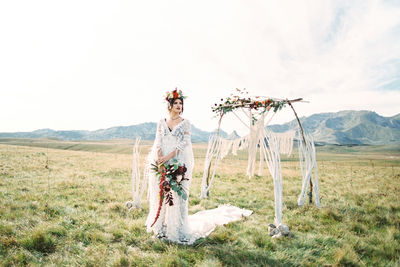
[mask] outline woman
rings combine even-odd
[[[184,243],[188,242],[190,238],[188,230],[188,199],[193,167],[194,163],[191,141],[191,126],[188,120],[181,117],[183,111],[184,97],[181,91],[175,90],[168,93],[165,99],[168,105],[169,118],[160,120],[157,126],[156,138],[151,152],[148,158],[148,166],[156,161],[159,166],[169,162],[173,159],[186,166],[185,180],[183,180],[181,185],[187,196],[186,200],[175,192],[172,191],[173,202],[172,206],[167,205],[163,202],[156,222],[154,223],[159,207],[159,181],[153,170],[148,170],[149,188],[150,208],[146,223],[148,232],[153,232],[158,238],[166,238],[172,241],[180,243]],[[162,167],[159,167],[160,173]]]
[[[193,215],[188,216],[188,207],[189,191],[194,163],[193,151],[191,141],[191,126],[189,121],[181,117],[183,110],[185,97],[182,92],[176,89],[167,93],[166,99],[168,106],[169,118],[160,120],[157,126],[156,137],[151,151],[147,159],[147,165],[146,174],[149,186],[149,213],[146,222],[147,232],[153,232],[156,237],[183,244],[193,244],[198,238],[205,237],[211,233],[217,225],[222,225],[232,221],[240,220],[243,216],[248,216],[253,212],[228,205],[221,206],[215,209],[200,211]],[[163,171],[161,166],[166,163],[170,163],[172,160],[176,160],[182,165],[186,165],[185,179],[180,183],[186,194],[185,198],[181,195],[171,190],[173,201],[173,205],[167,205],[165,199],[160,197],[160,182],[154,170],[152,167],[156,161],[159,168],[159,173]]]

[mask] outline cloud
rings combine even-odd
[[[61,2],[49,1],[25,2],[21,4],[6,2],[0,3],[0,33],[5,41],[0,43],[0,83],[2,104],[0,108],[1,131],[32,130],[39,128],[70,129],[95,129],[157,120],[166,114],[162,97],[165,92],[179,86],[189,97],[185,104],[185,115],[198,127],[209,131],[217,126],[217,119],[212,119],[211,106],[222,97],[228,96],[236,88],[247,88],[252,94],[279,97],[302,97],[310,101],[296,105],[300,115],[347,109],[369,109],[388,116],[399,112],[397,103],[400,98],[400,6],[394,1],[221,1],[122,1],[118,2],[78,1]],[[284,122],[294,117],[287,110],[275,117],[274,123]],[[227,118],[224,127],[229,131],[240,128],[235,120]]]

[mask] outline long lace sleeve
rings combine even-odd
[[[162,147],[162,140],[163,130],[162,125],[160,120],[157,125],[156,135],[155,138],[154,145],[157,151],[158,152]]]
[[[186,123],[184,123],[184,126],[179,134],[179,140],[176,148],[178,153],[183,151],[187,145],[191,142],[191,126],[189,121],[186,121]]]

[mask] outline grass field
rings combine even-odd
[[[0,139],[0,263],[5,266],[36,265],[136,266],[250,266],[400,266],[400,146],[339,147],[335,146],[317,147],[317,153],[322,209],[308,204],[301,208],[297,206],[297,198],[301,188],[301,179],[296,150],[291,157],[282,157],[284,188],[284,221],[292,230],[294,237],[276,240],[269,237],[267,227],[274,219],[274,202],[272,178],[266,173],[249,180],[245,174],[247,163],[246,151],[242,151],[237,157],[230,155],[220,163],[209,199],[200,200],[200,186],[206,144],[194,144],[195,167],[190,196],[190,213],[228,203],[255,211],[250,217],[218,228],[208,237],[200,240],[192,246],[184,246],[152,239],[150,234],[146,233],[144,223],[148,209],[144,198],[144,209],[129,212],[125,207],[125,202],[131,199],[131,188],[130,179],[133,141],[122,140],[102,142],[65,142],[54,140],[16,139]],[[148,150],[151,143],[147,142],[142,145],[142,157]]]

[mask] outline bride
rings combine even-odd
[[[232,206],[223,206],[213,210],[201,211],[193,215],[188,216],[188,207],[189,191],[192,178],[192,174],[194,163],[194,159],[191,141],[191,125],[189,120],[182,118],[181,115],[184,109],[184,101],[185,97],[180,90],[175,89],[171,92],[168,92],[165,98],[168,106],[169,118],[162,119],[158,122],[155,140],[152,148],[147,158],[146,172],[149,188],[149,212],[146,222],[147,232],[153,232],[156,237],[169,240],[173,242],[184,244],[192,244],[196,239],[207,236],[215,229],[216,225],[221,225],[233,221],[241,219],[242,215],[248,216],[253,212]],[[178,193],[174,190],[170,190],[169,194],[172,194],[173,204],[167,204],[162,197],[160,201],[160,181],[153,167],[155,162],[159,173],[165,171],[163,166],[172,162],[176,162],[186,167],[186,171],[182,180],[179,184],[184,193]]]

